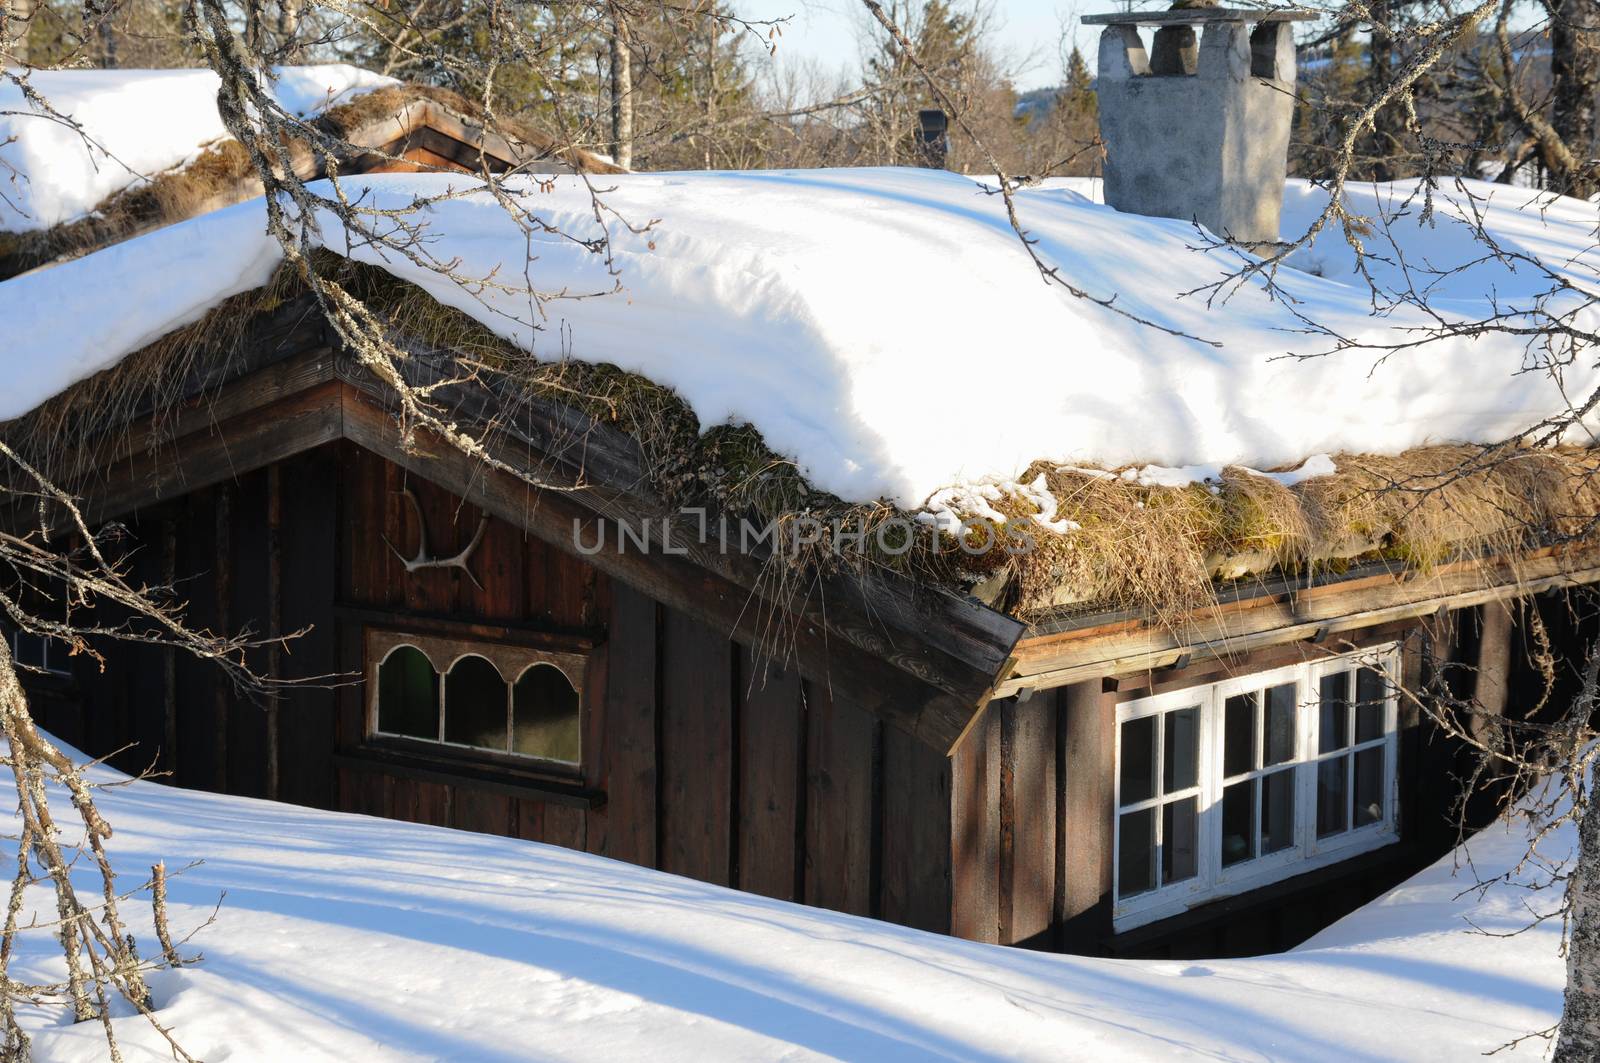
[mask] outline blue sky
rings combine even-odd
[[[734,9],[745,18],[761,19],[793,16],[780,41],[776,63],[783,64],[814,62],[828,72],[859,69],[857,30],[869,16],[858,0],[734,0]],[[1117,0],[995,0],[993,12],[998,45],[1018,74],[1017,83],[1023,90],[1059,82],[1058,42],[1063,25],[1076,26],[1078,15],[1107,10],[1120,10],[1123,5]],[[1078,32],[1079,47],[1085,47],[1095,39],[1081,28]]]

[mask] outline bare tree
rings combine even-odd
[[[111,1059],[121,1060],[112,1021],[112,1000],[118,997],[142,1013],[167,1039],[176,1058],[190,1058],[154,1014],[146,975],[179,959],[173,947],[152,957],[142,956],[123,916],[124,904],[154,886],[151,880],[131,890],[120,884],[105,847],[113,828],[99,812],[90,776],[36,727],[8,638],[0,640],[0,729],[5,739],[4,761],[12,771],[20,823],[14,842],[13,875],[0,943],[0,1026],[6,1059],[26,1059],[28,1041],[15,1012],[21,1002],[60,1002],[77,1020],[101,1023]],[[166,646],[215,662],[241,687],[259,688],[262,682],[244,665],[244,651],[258,644],[241,637],[225,638],[189,627],[174,588],[135,583],[125,560],[117,558],[118,528],[90,530],[72,500],[5,442],[0,444],[4,497],[11,519],[0,535],[0,609],[8,630],[53,642],[68,653],[103,661],[99,647],[108,638]],[[11,966],[23,936],[44,932],[54,935],[67,965],[63,984],[28,984],[11,975]],[[35,884],[45,885],[54,897],[55,919],[43,922],[27,914],[26,893]],[[95,896],[84,895],[72,878],[74,866],[90,867],[99,885]],[[155,923],[166,931],[165,891],[151,894]],[[72,824],[57,819],[55,813],[64,798]],[[18,515],[35,513],[31,526]]]
[[[633,109],[632,60],[625,15],[613,5],[611,13],[611,29],[609,43],[610,60],[611,132],[612,156],[619,166],[630,169],[633,164]]]
[[[19,67],[26,66],[29,60],[28,35],[32,22],[36,0],[8,0],[0,6],[0,67],[10,65]]]
[[[1339,116],[1344,133],[1332,158],[1328,206],[1306,231],[1289,237],[1278,252],[1237,269],[1210,293],[1223,299],[1239,283],[1254,282],[1275,293],[1273,277],[1289,256],[1330,226],[1343,236],[1382,313],[1401,306],[1419,312],[1430,325],[1391,343],[1352,342],[1325,331],[1333,351],[1368,350],[1379,360],[1399,350],[1426,352],[1430,344],[1457,337],[1505,336],[1522,342],[1530,364],[1560,380],[1568,366],[1596,363],[1600,338],[1585,325],[1585,313],[1600,301],[1600,292],[1553,265],[1501,246],[1489,230],[1486,205],[1465,186],[1455,186],[1463,217],[1458,220],[1479,246],[1482,258],[1540,279],[1548,291],[1513,308],[1484,293],[1493,310],[1485,316],[1464,319],[1436,308],[1433,293],[1447,270],[1398,258],[1408,278],[1401,285],[1380,285],[1367,263],[1398,251],[1373,235],[1398,222],[1398,212],[1420,208],[1424,222],[1433,215],[1435,192],[1480,145],[1442,141],[1427,128],[1417,88],[1468,44],[1480,25],[1492,19],[1499,65],[1493,76],[1496,99],[1536,148],[1556,190],[1586,196],[1595,188],[1592,149],[1594,80],[1586,81],[1588,107],[1574,102],[1551,109],[1522,92],[1510,25],[1512,0],[1490,0],[1413,28],[1405,41],[1410,58]],[[1553,1030],[1555,1059],[1564,1062],[1600,1058],[1600,813],[1595,806],[1592,767],[1600,735],[1594,723],[1600,704],[1600,645],[1553,647],[1536,610],[1523,610],[1546,681],[1545,696],[1509,715],[1486,705],[1480,684],[1465,698],[1441,682],[1411,693],[1437,727],[1475,753],[1462,797],[1484,790],[1504,807],[1538,783],[1537,832],[1527,857],[1536,866],[1540,844],[1565,824],[1576,825],[1579,845],[1572,861],[1549,876],[1561,892],[1568,974],[1561,1024]],[[1344,193],[1363,139],[1375,134],[1385,111],[1403,116],[1406,133],[1421,147],[1423,184],[1416,197],[1386,216],[1363,217],[1351,209]],[[1519,433],[1479,449],[1446,481],[1490,469],[1571,437],[1600,403],[1600,392],[1574,395]],[[1600,513],[1578,513],[1565,531],[1529,525],[1525,533],[1530,546],[1584,541],[1600,529]],[[1592,4],[1551,5],[1550,9],[1582,43],[1561,45],[1575,54],[1596,46],[1596,25],[1573,15],[1580,6],[1592,17]],[[1442,488],[1438,481],[1392,484],[1388,489],[1420,500]],[[1576,691],[1555,699],[1557,671],[1576,667],[1581,678]],[[1371,19],[1370,9],[1352,3],[1347,17]],[[1590,76],[1576,71],[1561,75],[1577,83]]]
[[[1579,166],[1578,172],[1563,175],[1563,184],[1557,189],[1585,199],[1600,187],[1596,172],[1596,96],[1600,91],[1600,10],[1589,0],[1542,0],[1550,25],[1552,92],[1552,127]]]

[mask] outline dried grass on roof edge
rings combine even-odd
[[[1030,529],[1033,549],[1018,554],[999,547],[969,556],[956,536],[899,533],[914,517],[885,502],[849,503],[814,488],[791,460],[773,451],[750,424],[703,427],[675,391],[611,365],[534,359],[459,310],[449,308],[383,271],[320,251],[314,259],[416,345],[451,354],[502,383],[499,392],[562,403],[629,434],[641,448],[653,493],[670,506],[694,506],[761,524],[821,529],[820,539],[780,554],[792,563],[772,578],[800,582],[814,568],[886,567],[980,599],[1025,620],[1083,604],[1139,610],[1167,622],[1214,602],[1219,584],[1272,573],[1337,573],[1365,560],[1395,559],[1423,572],[1454,558],[1491,554],[1513,557],[1530,549],[1592,539],[1600,512],[1600,451],[1583,448],[1495,448],[1461,444],[1421,447],[1396,456],[1339,454],[1335,473],[1288,485],[1244,468],[1226,468],[1217,482],[1174,487],[1143,484],[1137,479],[1036,462],[1020,480],[1033,485],[1041,476],[1057,506],[1052,518],[1076,525],[1063,533],[1044,528],[1035,492],[1002,492],[991,508]],[[260,316],[305,291],[303,283],[284,267],[266,287],[239,295],[3,427],[4,437],[69,484],[92,477],[108,443],[138,449],[164,443],[168,419],[202,367],[214,373],[238,352]],[[975,516],[966,543],[1008,542],[1000,526]],[[135,416],[153,410],[146,440],[126,439]],[[834,525],[853,533],[835,550]]]

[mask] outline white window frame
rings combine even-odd
[[[1242,893],[1389,845],[1398,839],[1398,684],[1400,660],[1398,644],[1391,644],[1127,701],[1116,708],[1112,849],[1113,930],[1119,932],[1181,913],[1206,902]],[[1294,844],[1278,852],[1222,867],[1223,718],[1228,697],[1291,682],[1298,686],[1294,756],[1277,769],[1295,771]],[[1122,807],[1122,728],[1127,721],[1199,706],[1197,875],[1181,882],[1161,886],[1160,806],[1173,796],[1195,791],[1160,792],[1165,754],[1164,723],[1157,726],[1154,797]],[[1383,815],[1375,822],[1356,828],[1351,821],[1340,834],[1319,839],[1316,834],[1317,763],[1347,755],[1346,793],[1352,817],[1355,752],[1378,747],[1384,748]],[[1155,888],[1123,899],[1119,891],[1122,814],[1147,807],[1156,807]],[[1351,672],[1350,704],[1346,712],[1347,745],[1326,754],[1318,754],[1321,677],[1342,671]],[[1378,739],[1355,743],[1357,668],[1371,667],[1386,678],[1381,734]],[[1264,755],[1265,699],[1257,710],[1258,761]],[[1269,773],[1271,768],[1252,768],[1250,773],[1232,777],[1232,781]],[[1253,816],[1259,816],[1259,797],[1255,798]]]

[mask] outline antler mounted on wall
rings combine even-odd
[[[409,559],[384,535],[382,539],[401,562],[408,573],[431,568],[458,568],[482,591],[482,585],[466,564],[482,540],[489,522],[488,515],[482,516],[471,540],[461,551],[450,557],[429,556],[427,528],[419,501],[410,487],[406,486],[400,492],[410,505],[419,529],[419,543],[416,555]]]

